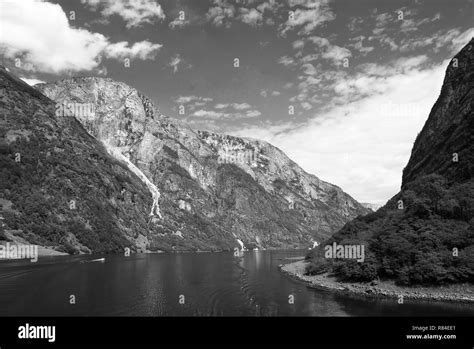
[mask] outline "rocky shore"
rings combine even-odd
[[[286,275],[297,280],[307,283],[309,288],[313,288],[329,290],[345,294],[349,294],[368,297],[393,298],[400,299],[400,295],[404,299],[456,302],[461,302],[474,304],[474,286],[469,284],[454,285],[434,287],[405,287],[396,285],[390,281],[382,281],[367,283],[349,283],[337,281],[335,277],[325,274],[310,276],[304,274],[307,263],[304,260],[278,266],[280,271]]]

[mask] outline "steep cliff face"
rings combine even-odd
[[[58,251],[70,253],[80,253],[122,251],[125,246],[144,251],[149,233],[147,216],[140,214],[152,204],[147,188],[140,179],[123,164],[108,154],[102,143],[91,137],[74,117],[65,115],[57,116],[54,102],[0,67],[0,214],[2,221],[0,229],[0,241],[21,241],[50,247]]]
[[[474,119],[473,115],[474,93],[474,73],[473,69],[474,63],[474,46],[473,41],[461,50],[451,61],[447,70],[439,98],[433,107],[429,116],[423,128],[415,142],[410,159],[403,173],[402,187],[420,176],[433,173],[443,175],[446,179],[460,182],[471,179],[474,175]]]
[[[265,142],[193,130],[179,121],[162,115],[148,98],[126,84],[103,78],[74,78],[53,83],[36,85],[37,89],[56,102],[57,109],[70,110],[92,136],[103,143],[109,154],[122,162],[141,179],[149,189],[156,209],[148,208],[148,212],[152,211],[150,227],[159,231],[159,235],[152,238],[156,247],[163,250],[180,249],[231,249],[236,246],[238,238],[249,248],[282,248],[311,246],[313,240],[320,241],[328,237],[351,218],[370,212],[339,188],[305,172],[278,149]]]
[[[433,107],[426,122],[414,145],[410,159],[404,171],[401,191],[376,212],[349,222],[325,243],[358,244],[366,246],[365,262],[361,263],[351,260],[328,260],[321,257],[322,249],[317,249],[310,254],[312,262],[307,272],[314,273],[331,270],[345,280],[364,281],[380,278],[394,279],[400,284],[436,284],[460,282],[474,282],[474,78],[474,39],[455,56],[449,64],[440,96]]]

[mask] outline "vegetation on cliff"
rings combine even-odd
[[[346,281],[368,281],[376,279],[394,279],[398,284],[407,285],[421,284],[434,285],[453,283],[474,282],[474,85],[474,39],[460,52],[449,66],[440,96],[433,108],[423,129],[416,139],[410,160],[404,171],[401,191],[377,212],[354,219],[318,248],[308,254],[309,263],[306,272],[312,275],[329,272]],[[340,245],[365,245],[365,260],[359,263],[353,259],[326,259],[324,253],[325,246],[334,242]]]

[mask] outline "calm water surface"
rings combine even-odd
[[[12,261],[0,262],[0,316],[30,315],[37,316],[206,316],[398,316],[404,315],[425,316],[474,315],[474,307],[463,304],[447,304],[434,302],[416,303],[407,301],[401,306],[394,300],[369,300],[337,295],[330,292],[307,288],[305,284],[288,278],[280,273],[277,268],[278,264],[287,263],[283,259],[303,255],[304,251],[274,251],[246,252],[243,258],[235,258],[231,252],[213,253],[153,254],[133,255],[129,257],[107,255],[104,263],[86,261],[103,256],[89,256],[43,257],[36,263]],[[76,305],[69,304],[70,294],[76,297]],[[294,295],[294,304],[289,304],[289,295]],[[179,302],[181,296],[184,296],[184,305]]]

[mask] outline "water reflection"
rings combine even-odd
[[[247,251],[242,258],[235,258],[232,252],[224,253],[145,254],[129,256],[106,256],[106,263],[79,263],[84,259],[92,259],[98,256],[44,258],[36,263],[0,262],[0,315],[35,315],[146,316],[299,316],[356,316],[379,315],[393,316],[406,315],[444,316],[449,315],[474,315],[473,306],[438,303],[415,303],[407,301],[402,306],[393,300],[369,300],[362,298],[350,298],[325,291],[310,289],[303,283],[289,279],[280,273],[277,267],[284,259],[303,255],[305,251]],[[77,300],[75,306],[69,303],[69,296],[74,294]]]

